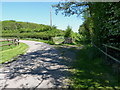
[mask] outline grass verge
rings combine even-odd
[[[77,54],[77,58],[75,62],[74,60],[73,68],[75,69],[72,69],[69,71],[73,73],[73,75],[71,79],[72,82],[71,87],[74,88],[84,88],[91,89],[95,88],[95,90],[101,89],[104,90],[108,89],[113,90],[113,89],[120,90],[120,76],[117,74],[113,73],[112,69],[111,67],[106,65],[103,60],[101,56],[101,53],[95,48],[89,45],[90,46],[86,46],[80,50]]]
[[[26,51],[28,47],[29,46],[23,43],[20,43],[19,45],[11,49],[5,50],[0,52],[1,57],[0,64],[3,63],[8,62],[6,61],[11,61],[11,59],[19,55],[20,54],[24,54]]]
[[[3,41],[5,42],[0,42],[0,45],[8,44],[12,44],[12,45],[9,46],[9,45],[4,46],[0,47],[0,51],[5,51],[3,50],[11,49],[15,47],[16,47],[14,43],[13,45],[12,43],[12,41],[7,42],[9,41]]]

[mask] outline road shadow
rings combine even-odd
[[[42,81],[47,80],[52,79],[51,83],[52,83],[54,87],[64,86],[63,80],[67,79],[65,78],[70,78],[72,74],[71,73],[68,69],[72,67],[71,66],[69,62],[72,62],[69,60],[73,60],[73,56],[70,56],[73,55],[73,51],[72,54],[71,51],[64,47],[65,48],[61,47],[57,48],[58,49],[51,47],[53,48],[49,48],[44,50],[39,50],[29,53],[26,54],[21,56],[15,61],[6,65],[4,65],[4,69],[1,73],[0,71],[1,74],[6,74],[6,77],[4,77],[8,80],[11,80],[19,76],[24,75],[30,75],[35,76],[33,75],[42,76]],[[63,55],[63,51],[65,51],[65,52],[69,51],[70,52],[65,55]],[[67,59],[63,58],[65,57],[69,58]],[[70,86],[67,84],[66,84],[66,85]],[[71,54],[70,55],[69,55],[67,54]]]

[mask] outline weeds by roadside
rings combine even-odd
[[[74,88],[89,88],[89,89],[91,88],[102,89],[100,88],[105,89],[120,89],[120,79],[119,75],[117,75],[112,71],[111,67],[107,66],[104,62],[104,58],[103,60],[101,53],[95,48],[90,45],[83,47],[85,48],[80,49],[78,53],[77,52],[77,57],[75,61],[74,60],[73,69],[70,70],[73,75],[71,79],[72,81],[71,87]]]

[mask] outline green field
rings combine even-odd
[[[0,60],[0,64],[3,63],[8,62],[6,61],[11,61],[11,59],[19,55],[20,54],[24,54],[26,51],[28,47],[29,46],[23,43],[20,43],[19,45],[13,48],[7,49],[0,52],[1,57]]]

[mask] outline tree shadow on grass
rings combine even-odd
[[[77,59],[74,63],[73,66],[74,70],[70,71],[73,73],[72,81],[73,81],[72,87],[75,88],[94,88],[98,89],[98,88],[100,89],[102,88],[105,89],[103,88],[114,89],[116,85],[116,87],[120,87],[120,78],[118,74],[113,73],[112,69],[111,67],[106,65],[103,60],[105,60],[102,57],[101,53],[93,47],[90,46],[86,48],[82,48],[77,54]]]
[[[104,88],[106,87],[111,88],[115,86],[120,86],[119,79],[118,75],[113,74],[110,68],[104,64],[104,62],[101,57],[101,55],[96,49],[92,47],[82,48],[80,50],[73,47],[72,48],[66,47],[58,47],[57,49],[53,48],[51,48],[43,50],[38,50],[34,52],[28,53],[26,55],[22,55],[19,59],[5,66],[6,67],[4,71],[0,73],[4,73],[8,76],[5,77],[9,80],[11,80],[22,75],[41,76],[42,81],[52,79],[50,82],[54,85],[54,87],[64,86],[63,80],[66,78],[72,77],[71,79],[73,82],[73,84],[71,84],[71,88]],[[75,59],[77,53],[77,57],[75,61]],[[69,69],[71,70],[68,70]]]

